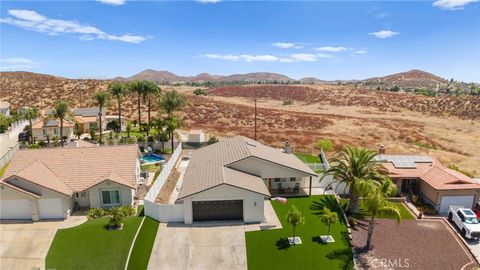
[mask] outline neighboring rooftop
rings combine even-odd
[[[87,147],[75,148],[60,148],[25,150],[21,150],[17,152],[11,161],[0,181],[2,184],[12,176],[16,176],[39,185],[64,194],[69,195],[75,192],[83,191],[106,180],[116,182],[130,187],[135,189],[136,183],[136,166],[139,153],[137,145],[126,145],[124,146]]]
[[[469,177],[461,173],[446,167],[437,160],[425,155],[391,155],[379,154],[375,159],[382,162],[384,167],[388,169],[390,177],[395,178],[420,178],[435,189],[439,190],[462,189],[480,189],[480,185],[478,184]]]
[[[240,136],[225,139],[219,142],[200,149],[193,153],[183,179],[183,183],[178,196],[178,200],[202,191],[223,184],[227,184],[262,194],[266,196],[271,196],[263,181],[260,177],[229,168],[229,165],[236,162],[249,157],[255,157],[288,167],[312,176],[317,176],[311,169],[292,154],[285,153],[281,150],[270,147],[245,137]]]
[[[46,127],[60,127],[59,123],[61,122],[57,119],[45,119],[36,122],[32,124],[32,128],[34,129]],[[63,127],[73,127],[74,125],[75,124],[67,120],[63,120]]]
[[[73,110],[73,115],[77,116],[92,117],[97,117],[99,113],[99,108],[97,107],[91,107],[87,108],[78,108]],[[105,114],[105,111],[102,112]]]

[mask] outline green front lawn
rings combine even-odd
[[[390,202],[394,205],[398,207],[402,220],[413,220],[414,218],[413,216],[407,208],[400,202]],[[353,215],[354,217],[359,218],[365,218],[369,217],[369,216],[363,208],[361,203],[359,214]],[[348,201],[350,200],[346,199],[341,199],[340,202],[342,206],[345,210],[347,209]],[[381,216],[377,218],[382,218]]]
[[[282,224],[283,228],[263,231],[246,232],[246,238],[248,269],[353,269],[353,262],[350,245],[348,238],[347,227],[344,223],[340,210],[333,196],[329,195],[319,195],[317,196],[294,198],[289,198],[287,204],[281,204],[277,201],[271,201],[275,211]],[[287,213],[290,209],[291,205],[295,205],[302,213],[305,217],[305,224],[297,228],[296,236],[301,236],[302,244],[293,246],[289,246],[287,238],[292,236],[292,229],[291,225],[287,223],[286,218]],[[327,235],[328,228],[324,224],[320,222],[320,213],[324,206],[338,213],[339,221],[331,227],[331,234],[337,242],[325,244],[318,238],[322,235]]]
[[[321,163],[319,156],[316,156],[309,153],[297,153],[299,152],[295,153],[295,156],[298,158],[303,162],[308,164],[313,163]]]
[[[137,230],[142,220],[143,216],[139,215],[125,219],[123,230],[107,230],[109,222],[108,218],[101,218],[94,220],[88,221],[76,227],[66,229],[58,230],[50,248],[46,260],[46,269],[124,269],[129,250]],[[143,212],[141,207],[139,207],[139,213]]]
[[[135,242],[128,265],[128,269],[134,270],[141,269],[147,269],[148,264],[150,256],[154,243],[159,224],[159,223],[150,217],[146,217],[138,236]]]

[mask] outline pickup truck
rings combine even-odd
[[[469,239],[478,239],[480,236],[480,223],[475,213],[471,209],[460,206],[450,206],[448,214],[448,220],[454,223],[458,227],[461,232],[462,236]]]

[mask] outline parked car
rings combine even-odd
[[[476,214],[470,209],[462,206],[450,206],[448,214],[448,220],[454,223],[458,227],[461,232],[462,236],[469,239],[479,239],[480,235],[480,223],[478,219]]]

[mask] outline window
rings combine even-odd
[[[57,132],[57,128],[54,128],[54,134],[56,135],[58,131]]]
[[[102,196],[102,201],[103,205],[113,205],[120,204],[119,191],[117,190],[105,190],[101,192]]]
[[[47,136],[47,129],[44,128],[43,131],[43,135],[46,136]]]
[[[274,178],[274,182],[280,182],[280,178]]]
[[[296,180],[296,178],[295,177],[291,177],[290,180],[290,182],[295,182]]]

